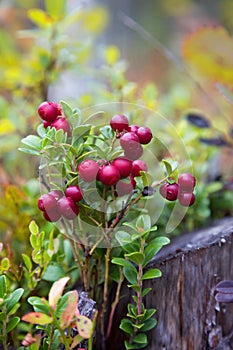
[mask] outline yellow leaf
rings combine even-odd
[[[107,12],[104,8],[99,6],[96,6],[83,13],[82,17],[80,20],[81,26],[82,24],[83,29],[94,33],[98,33],[102,31],[106,26],[108,21],[108,16]]]
[[[47,13],[40,9],[34,8],[36,9],[31,9],[28,11],[28,15],[29,19],[39,27],[41,28],[45,28],[51,25],[53,21],[52,19]]]
[[[15,129],[14,125],[11,123],[12,122],[6,119],[2,119],[1,121],[0,119],[0,135],[7,134],[11,133],[11,132],[15,131]]]
[[[80,315],[77,319],[77,328],[80,336],[85,339],[89,339],[91,336],[93,332],[93,326],[92,321],[88,318],[86,316]]]
[[[116,63],[120,57],[120,52],[118,48],[114,45],[111,45],[107,47],[105,52],[105,56],[106,62],[110,65],[112,65]]]
[[[183,46],[183,55],[189,65],[199,74],[203,77],[213,82],[217,82],[232,85],[233,81],[233,38],[229,36],[229,35],[225,29],[221,27],[204,27],[206,28],[201,28],[185,39]]]

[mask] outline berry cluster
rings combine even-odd
[[[60,104],[53,102],[49,101],[45,101],[39,105],[38,109],[38,113],[42,120],[44,121],[43,124],[45,128],[52,127],[56,128],[58,130],[63,129],[65,133],[66,132],[68,136],[71,136],[71,131],[70,126],[68,121],[63,115],[62,111],[62,107]]]
[[[69,220],[73,220],[79,213],[79,209],[77,203],[81,201],[83,197],[82,192],[79,186],[69,186],[66,190],[64,195],[61,190],[53,190],[48,193],[41,196],[38,201],[38,207],[43,213],[44,218],[48,221],[52,222],[56,222],[62,217]]]
[[[115,131],[118,138],[120,138],[120,144],[124,151],[125,157],[131,160],[136,160],[142,156],[143,152],[142,144],[148,144],[151,140],[153,136],[150,128],[142,126],[134,125],[129,125],[129,122],[126,116],[119,114],[112,117],[110,123],[111,128]]]
[[[114,186],[116,195],[121,196],[131,193],[136,186],[135,177],[141,176],[141,171],[147,171],[147,165],[143,160],[139,159],[143,152],[142,144],[146,144],[150,142],[152,138],[152,131],[147,127],[140,127],[136,125],[130,125],[126,116],[122,115],[115,115],[110,122],[111,128],[116,132],[116,136],[120,139],[120,144],[125,154],[110,161],[102,160],[87,159],[80,162],[77,169],[80,179],[86,183],[94,181],[98,181],[104,185],[109,187]],[[70,186],[65,191],[65,195],[60,191],[52,191],[47,194],[42,195],[39,199],[38,204],[39,209],[43,211],[43,214],[46,220],[54,222],[59,220],[62,217],[72,221],[78,215],[79,211],[77,203],[83,199],[81,190],[79,186]],[[55,123],[65,118],[58,117],[62,114],[61,106],[52,102],[43,102],[38,109],[39,114],[44,121],[53,127]]]
[[[165,182],[160,188],[160,194],[165,198],[170,201],[174,201],[178,199],[180,204],[183,206],[187,207],[192,205],[195,201],[195,196],[193,192],[194,188],[196,184],[196,179],[192,174],[188,173],[184,173],[180,175],[178,179],[178,183],[174,182],[170,183],[171,182]]]

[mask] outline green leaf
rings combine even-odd
[[[68,299],[70,294],[72,291],[70,291],[66,293],[59,299],[55,312],[56,310],[56,317],[59,318],[60,318],[68,303]]]
[[[73,113],[72,109],[65,101],[61,100],[60,103],[62,107],[63,112],[68,119],[73,115]]]
[[[83,138],[87,136],[89,134],[92,127],[90,124],[86,124],[88,125],[83,125],[75,127],[72,132],[72,136],[75,140],[76,142],[77,138],[83,137],[81,138]]]
[[[130,320],[125,318],[124,317],[121,321],[119,328],[124,331],[124,332],[128,334],[133,335],[134,331],[133,327]]]
[[[151,226],[151,219],[149,215],[143,215],[139,216],[136,222],[136,227],[139,229],[143,229],[143,231],[147,231],[150,230]]]
[[[6,257],[4,257],[1,261],[1,265],[0,267],[2,271],[7,271],[10,267],[10,262],[8,258]]]
[[[33,308],[35,312],[39,312],[48,313],[49,311],[49,306],[47,300],[37,297],[29,297],[28,299],[28,303],[33,306]]]
[[[8,333],[14,329],[20,321],[20,318],[18,317],[13,317],[7,324],[6,332]]]
[[[153,180],[153,179],[152,175],[147,172],[143,171],[140,171],[140,173],[142,181],[144,187],[146,186],[150,186],[152,184]]]
[[[55,0],[57,1],[51,0],[45,0],[45,6],[46,10],[51,17],[55,19],[58,19],[65,16],[66,10],[66,0]]]
[[[157,278],[162,276],[162,274],[160,270],[158,269],[151,269],[149,270],[143,274],[142,278],[140,279],[143,280]]]
[[[127,232],[119,230],[120,231],[117,231],[115,236],[117,241],[118,241],[121,246],[123,246],[128,243],[131,243],[131,235]]]
[[[37,312],[30,312],[22,317],[22,320],[29,323],[34,324],[44,325],[52,323],[53,319],[49,316],[43,313]]]
[[[144,323],[143,327],[141,329],[142,332],[146,332],[150,330],[156,326],[157,324],[157,319],[153,318],[151,318],[147,320]]]
[[[151,309],[147,309],[143,318],[143,322],[144,322],[149,319],[156,313],[156,309],[152,308]]]
[[[139,333],[133,338],[133,342],[141,344],[147,344],[147,338],[146,334],[142,333]]]
[[[53,262],[47,268],[44,274],[42,279],[46,281],[53,282],[54,282],[59,279],[63,277],[64,277],[65,273],[59,263]]]
[[[123,273],[125,277],[130,284],[135,285],[137,284],[137,271],[135,271],[136,269],[135,270],[130,267],[131,268],[125,267],[123,269]]]
[[[64,139],[65,133],[63,129],[59,129],[61,130],[57,130],[55,134],[55,139],[56,143],[59,143],[57,144],[64,142]]]
[[[27,154],[40,156],[41,155],[40,151],[33,150],[25,148],[18,148],[18,150],[22,152]]]
[[[39,234],[39,228],[35,221],[33,221],[35,220],[31,221],[29,225],[29,229],[31,233],[31,234],[35,234],[35,235]]]
[[[32,262],[29,256],[25,254],[22,254],[23,259],[26,267],[29,272],[32,270]]]
[[[126,268],[130,269],[136,273],[137,273],[137,270],[136,269],[130,261],[129,263],[129,261],[122,258],[113,258],[112,261],[113,264],[116,264]]]
[[[143,262],[145,258],[144,254],[143,254],[140,252],[135,252],[131,253],[125,254],[125,257],[129,258],[128,259],[132,261],[138,265],[142,265]]]
[[[4,321],[5,319],[6,321],[7,316],[5,312],[0,312],[0,322]]]
[[[143,289],[143,290],[141,294],[141,296],[142,298],[148,294],[152,289],[153,288],[147,288]]]
[[[162,162],[164,166],[164,172],[166,176],[171,176],[173,172],[175,172],[178,166],[178,162],[176,161],[163,159]]]
[[[145,348],[145,346],[148,344],[141,344],[133,342],[132,344],[127,341],[124,342],[126,350],[135,350]]]
[[[41,138],[35,135],[28,135],[28,136],[22,139],[21,142],[26,145],[33,149],[40,150],[41,150]]]
[[[22,296],[24,292],[23,288],[18,288],[9,295],[6,300],[6,306],[7,312],[8,314],[11,310],[20,299]]]
[[[151,241],[146,247],[144,251],[145,257],[144,264],[143,262],[143,267],[145,267],[153,258],[162,248],[163,246],[171,242],[170,241],[168,238],[164,237],[157,237]]]

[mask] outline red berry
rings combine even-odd
[[[71,197],[74,202],[78,202],[82,200],[83,198],[82,192],[79,186],[70,186],[66,189],[65,193],[66,197]]]
[[[186,192],[192,192],[196,184],[196,179],[192,174],[188,173],[184,173],[180,175],[178,179],[178,182],[180,186],[180,190]]]
[[[141,176],[140,173],[140,171],[147,171],[148,168],[147,167],[146,163],[142,160],[138,159],[138,160],[133,161],[132,166],[132,171],[131,171],[133,176],[135,177],[137,176]]]
[[[139,127],[139,129],[137,131],[137,135],[141,144],[148,144],[151,140],[153,136],[151,131],[150,128],[146,127]]]
[[[99,169],[98,178],[104,185],[109,186],[115,185],[120,179],[120,173],[117,167],[113,165],[106,165]]]
[[[179,190],[179,185],[176,183],[171,184],[169,183],[164,183],[160,188],[160,194],[165,198],[170,201],[175,201],[177,199]]]
[[[44,120],[43,125],[46,130],[50,125],[51,127],[51,123],[50,123],[46,121],[45,122]]]
[[[126,149],[124,152],[125,157],[130,160],[136,160],[141,157],[143,153],[143,149],[141,145],[142,144],[137,144],[133,150],[133,148],[131,149]]]
[[[53,196],[56,200],[59,200],[63,195],[62,191],[58,190],[53,190],[48,193]]]
[[[130,177],[130,182],[132,185],[134,189],[136,186],[136,182],[133,176],[131,174]]]
[[[55,127],[57,131],[61,129],[65,131],[63,132],[66,132],[68,136],[71,136],[71,130],[70,125],[67,119],[63,117],[59,118],[57,118],[51,125],[51,127]]]
[[[127,129],[128,127],[128,118],[124,115],[119,114],[114,116],[113,116],[110,121],[110,125],[113,130],[116,131],[120,132]]]
[[[60,114],[61,116],[61,107],[59,104],[49,101],[45,101],[39,105],[38,109],[38,113],[41,118],[45,121],[49,123],[52,123]]]
[[[179,201],[181,205],[186,207],[191,206],[192,206],[195,201],[195,195],[191,192],[180,192],[178,198]]]
[[[132,165],[132,161],[128,159],[123,157],[118,157],[120,158],[117,158],[112,161],[112,165],[114,165],[119,170],[121,178],[125,178],[129,176],[131,172]]]
[[[130,125],[127,129],[127,131],[132,132],[136,134],[137,134],[137,132],[139,128],[139,126],[137,125]]]
[[[78,207],[70,197],[65,197],[65,196],[58,200],[57,204],[59,213],[65,218],[69,220],[72,220],[78,215],[79,211]]]
[[[99,170],[99,165],[94,160],[90,159],[82,161],[79,165],[78,168],[78,170],[79,174],[83,181],[87,182],[91,182],[95,180],[96,180],[97,174]]]
[[[61,214],[56,210],[53,210],[49,211],[44,211],[43,214],[44,217],[47,221],[54,222],[58,221],[61,217]]]
[[[116,191],[118,196],[122,196],[128,194],[130,194],[134,188],[134,187],[131,182],[126,182],[128,183],[121,181],[119,181],[116,185]]]
[[[47,194],[43,194],[38,200],[38,208],[42,211],[48,211],[55,210],[57,205],[57,202],[53,195]]]

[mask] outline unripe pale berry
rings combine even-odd
[[[38,208],[42,211],[48,211],[55,210],[57,205],[57,202],[53,195],[47,194],[43,194],[38,200]]]
[[[124,196],[122,195],[130,194],[134,188],[134,187],[131,182],[127,182],[127,183],[123,181],[119,181],[116,185],[116,191],[118,196]]]
[[[113,165],[106,165],[99,169],[98,178],[104,185],[109,186],[115,185],[120,179],[120,173],[117,167]]]
[[[79,186],[70,186],[66,189],[65,193],[66,197],[70,197],[74,202],[78,202],[82,200],[83,198],[82,192]]]
[[[58,221],[61,217],[61,215],[58,210],[50,210],[52,211],[47,211],[49,212],[45,211],[44,210],[43,215],[46,220],[50,222],[54,222]]]
[[[66,219],[71,220],[76,219],[74,218],[78,215],[79,211],[78,207],[70,197],[65,197],[65,196],[58,200],[57,204],[59,213]]]
[[[176,183],[171,184],[169,183],[163,183],[165,184],[161,185],[160,190],[159,189],[161,195],[165,198],[170,201],[175,201],[177,199],[179,190],[179,185]]]
[[[121,178],[125,178],[129,176],[131,172],[132,165],[132,161],[128,159],[123,157],[118,157],[120,158],[117,158],[112,161],[112,165],[114,165],[119,170]]]
[[[99,166],[98,163],[91,159],[88,159],[81,162],[78,167],[78,171],[80,176],[83,181],[87,182],[91,182],[95,180],[96,180],[97,174],[99,170]]]
[[[121,132],[127,129],[128,127],[128,119],[125,115],[119,114],[117,114],[111,118],[110,123],[111,128],[115,131]]]
[[[67,119],[63,117],[59,118],[57,118],[51,125],[51,127],[55,127],[57,131],[61,129],[65,131],[63,132],[66,132],[68,136],[71,136],[71,130],[70,125]]]
[[[151,140],[153,136],[151,131],[150,128],[146,127],[139,127],[137,131],[137,135],[141,144],[148,144]]]
[[[180,190],[184,192],[192,192],[196,184],[196,179],[192,174],[188,173],[184,173],[180,175],[178,179],[178,183],[180,186]]]
[[[192,206],[194,204],[195,200],[195,195],[191,192],[180,192],[178,196],[178,199],[181,205],[187,207]]]
[[[142,148],[141,144],[139,144],[135,145],[135,148],[133,148],[125,149],[124,154],[127,159],[132,160],[136,160],[142,156],[143,152],[143,146]]]
[[[132,166],[132,170],[131,172],[134,177],[138,176],[142,176],[140,174],[140,171],[147,171],[148,168],[147,167],[146,163],[142,160],[138,159],[138,160],[133,161]]]
[[[53,196],[56,200],[59,200],[63,195],[62,191],[58,190],[53,190],[48,193]]]
[[[61,107],[59,104],[49,101],[45,101],[39,105],[38,109],[38,113],[41,118],[45,121],[49,123],[52,123],[58,116],[62,114],[61,111]]]

